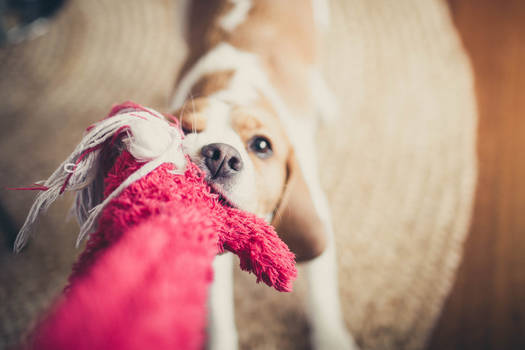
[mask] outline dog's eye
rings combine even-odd
[[[273,154],[272,147],[270,142],[266,137],[262,136],[254,136],[248,143],[249,149],[255,153],[258,157],[264,159],[268,158]]]

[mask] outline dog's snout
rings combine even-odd
[[[212,143],[201,148],[201,153],[205,159],[205,163],[210,172],[211,178],[213,179],[231,177],[243,169],[243,163],[240,154],[235,148],[227,144],[221,143]]]

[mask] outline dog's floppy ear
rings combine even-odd
[[[324,251],[326,244],[326,234],[324,226],[314,205],[315,198],[312,198],[311,192],[296,158],[292,151],[287,162],[288,173],[286,186],[284,192],[274,216],[272,223],[280,237],[286,242],[289,247],[296,255],[296,261],[302,261],[309,260],[319,255]]]

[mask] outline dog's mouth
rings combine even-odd
[[[211,192],[218,195],[218,200],[221,205],[232,208],[238,208],[238,207],[228,196],[225,190],[223,189],[221,185],[213,182],[213,180],[207,180],[209,187],[210,185]]]
[[[212,193],[218,195],[218,200],[221,205],[232,208],[239,208],[240,206],[234,202],[226,189],[225,189],[223,184],[213,179],[211,175],[209,170],[201,158],[195,158],[191,157],[193,162],[204,172],[205,176],[205,180],[209,186]]]

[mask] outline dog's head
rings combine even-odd
[[[205,97],[188,101],[183,108],[174,113],[180,119],[182,127],[186,135],[183,143],[186,152],[191,158],[205,173],[209,185],[228,205],[252,212],[270,221],[276,226],[276,230],[296,254],[299,260],[305,260],[320,254],[324,247],[321,224],[308,188],[295,158],[294,150],[279,117],[268,102],[262,97],[248,106],[229,103],[212,97]]]
[[[183,111],[178,112],[182,127],[185,133],[184,148],[193,161],[205,172],[206,178],[213,190],[220,194],[228,204],[254,213],[265,218],[271,217],[281,197],[287,178],[287,168],[291,147],[276,115],[270,110],[259,104],[255,104],[249,107],[231,104],[214,98],[199,98],[187,103]]]

